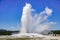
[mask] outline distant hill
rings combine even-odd
[[[0,35],[10,35],[15,34],[20,32],[18,30],[14,31],[7,30],[1,29],[0,30]],[[52,30],[47,34],[60,34],[60,30]],[[47,32],[46,31],[46,33],[47,33]]]
[[[16,30],[18,31],[12,31],[8,30],[0,29],[0,35],[11,35],[13,33],[18,33],[20,31]]]

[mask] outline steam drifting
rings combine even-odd
[[[34,13],[36,14],[32,15],[33,13],[31,12],[35,12],[35,9],[32,8],[31,4],[27,3],[26,4],[23,8],[22,16],[21,21],[21,30],[20,28],[21,33],[28,33],[26,32],[33,33],[40,33],[44,31],[49,30],[50,27],[53,23],[54,25],[54,22],[50,22],[48,21],[48,17],[52,15],[52,9],[51,9],[47,7],[46,7],[44,11],[43,9],[43,11],[39,13]]]

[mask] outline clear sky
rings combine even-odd
[[[46,6],[47,6],[53,10],[53,12],[51,16],[49,17],[49,21],[57,22],[57,24],[52,27],[51,28],[51,29],[55,29],[59,30],[60,28],[60,0],[0,0],[0,29],[14,30],[18,30],[20,27],[19,26],[22,13],[23,6],[24,6],[26,2],[31,4],[34,9],[39,13],[41,11],[43,11]],[[17,25],[18,23],[18,27]]]

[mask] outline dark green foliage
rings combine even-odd
[[[0,32],[0,35],[11,35],[11,32],[7,31],[2,31],[4,32]]]
[[[11,35],[13,33],[18,33],[20,31],[11,31],[0,29],[0,35]]]
[[[60,34],[60,30],[54,30],[50,32],[54,33],[52,34]]]

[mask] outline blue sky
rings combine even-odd
[[[57,24],[52,27],[51,28],[51,29],[55,29],[59,30],[60,28],[60,17],[59,19],[60,15],[60,0],[0,0],[0,29],[14,30],[17,30],[21,27],[17,26],[17,23],[20,24],[20,18],[21,20],[23,6],[24,6],[26,2],[31,4],[34,9],[39,13],[39,12],[44,10],[46,6],[47,6],[53,10],[53,12],[51,16],[49,17],[49,21],[57,22]]]

